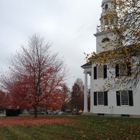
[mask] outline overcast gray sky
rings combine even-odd
[[[86,63],[85,58],[83,52],[89,53],[95,51],[96,45],[96,39],[93,35],[96,31],[96,26],[100,24],[99,20],[101,12],[101,0],[1,0],[0,7],[0,32],[1,30],[0,39],[0,66],[3,71],[7,70],[9,66],[8,61],[11,57],[11,54],[15,54],[16,50],[19,50],[22,45],[26,46],[28,43],[29,37],[36,33],[45,38],[45,41],[52,43],[51,49],[54,53],[58,52],[60,58],[64,57],[65,62],[69,69],[70,76],[67,82],[70,88],[78,77],[84,80],[83,70],[80,66]]]

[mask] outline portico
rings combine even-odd
[[[92,85],[91,87],[92,80],[91,82],[92,78],[92,75],[91,64],[87,63],[81,66],[84,70],[84,109],[83,113],[86,113],[84,114],[89,113],[88,106],[88,81],[90,81],[90,92],[92,91],[92,87],[91,89]],[[90,112],[92,112],[92,104],[91,104],[93,101],[93,96],[92,98],[93,94],[90,94]],[[88,78],[90,75],[90,80]]]

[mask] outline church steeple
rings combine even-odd
[[[96,37],[96,52],[99,53],[105,51],[109,51],[107,50],[113,49],[113,45],[114,45],[116,39],[116,35],[114,34],[114,30],[117,25],[117,19],[118,19],[116,10],[115,5],[115,1],[117,0],[103,0],[101,5],[102,9],[101,17],[100,18],[100,26],[97,26],[97,30],[96,34],[94,34]]]
[[[117,16],[114,2],[116,1],[114,0],[103,0],[102,3],[101,8],[102,6],[102,11],[100,19],[101,24],[100,27],[96,28],[98,29],[97,32],[101,32],[106,30],[111,29],[115,26],[113,25],[116,24],[117,20]]]

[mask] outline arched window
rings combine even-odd
[[[108,4],[105,4],[105,9],[108,9]]]
[[[110,41],[110,39],[108,38],[104,38],[102,41],[102,43]]]

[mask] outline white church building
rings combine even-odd
[[[98,66],[96,64],[96,60],[92,60],[95,61],[94,63],[87,63],[81,66],[84,70],[84,82],[85,86],[84,91],[84,109],[83,114],[102,115],[124,116],[139,117],[140,117],[140,82],[137,86],[137,90],[135,92],[130,89],[130,90],[119,92],[120,91],[116,89],[113,91],[101,91],[99,87],[101,87],[104,85],[105,79],[110,74],[107,68],[107,65]],[[97,54],[102,52],[105,51],[99,44],[105,43],[104,42],[104,40],[108,39],[112,40],[114,38],[115,34],[112,33],[111,30],[106,30],[106,24],[104,19],[105,11],[106,9],[110,8],[113,12],[115,9],[113,5],[112,0],[103,0],[102,3],[102,8],[101,19],[100,17],[101,24],[100,28],[98,28],[96,33],[94,35],[96,38],[96,52]],[[88,87],[90,84],[90,110],[88,110]],[[112,19],[108,22],[112,23],[115,22],[115,19]],[[117,69],[115,68],[111,70],[114,71],[114,74]],[[111,24],[110,27],[111,29]]]

